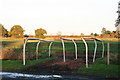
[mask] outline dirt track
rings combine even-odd
[[[72,74],[75,72],[73,71],[79,68],[79,67],[85,64],[85,55],[81,54],[78,54],[78,59],[75,59],[74,56],[76,54],[72,53],[66,53],[66,62],[63,62],[62,53],[58,53],[57,51],[57,58],[53,60],[46,61],[38,64],[34,66],[31,66],[23,70],[22,71],[22,72],[27,73],[42,74],[58,74],[62,75],[67,74]],[[92,59],[92,55],[89,55],[89,63],[91,63]]]
[[[57,59],[46,61],[42,63],[40,63],[34,66],[29,67],[23,70],[22,71],[22,72],[27,73],[42,74],[61,74],[61,75],[65,74],[69,74],[73,73],[73,70],[77,69],[79,67],[84,64],[84,61],[81,59],[73,60],[69,60],[69,59],[65,61],[67,62],[63,62],[63,60],[59,58],[60,59]]]

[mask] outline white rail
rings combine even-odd
[[[38,58],[38,51],[39,45],[41,41],[49,41],[50,42],[49,47],[49,56],[51,56],[51,47],[53,43],[53,41],[51,40],[45,40],[37,38],[27,38],[24,43],[23,48],[23,65],[25,65],[25,61],[26,61],[25,57],[25,53],[26,45],[28,40],[39,40],[36,47],[36,61]],[[91,37],[83,37],[81,38],[85,45],[86,51],[86,68],[88,68],[88,47],[87,43],[84,38],[89,38],[94,40],[95,46],[94,51],[93,62],[95,62],[96,53],[97,49],[97,42],[95,41],[99,41],[102,42],[103,49],[102,52],[102,59],[104,56],[104,42],[95,38]],[[63,61],[66,62],[65,46],[64,41],[65,40],[70,40],[74,43],[75,49],[75,59],[79,58],[78,57],[77,50],[77,45],[75,41],[75,39],[73,39],[61,38],[61,40],[63,48]]]
[[[38,41],[36,48],[36,60],[38,60],[38,51],[39,45],[41,41]]]
[[[97,43],[95,39],[94,40],[95,46],[93,58],[93,62],[95,62],[96,53],[97,47]]]
[[[23,65],[25,65],[25,59],[26,61],[25,57],[25,53],[27,40],[28,39],[24,40],[23,51]]]
[[[82,38],[83,41],[85,45],[86,49],[86,68],[88,68],[88,46],[84,38]]]
[[[36,59],[38,59],[38,48],[41,40],[42,41],[46,41],[49,42],[47,41],[53,42],[53,40],[45,40],[37,38],[29,38],[25,39],[23,47],[23,65],[27,64],[26,63],[25,53],[26,49],[26,45],[28,40],[39,40],[38,44],[37,42],[36,51]],[[52,43],[49,45],[49,53],[50,55],[50,51]]]
[[[49,47],[49,58],[51,55],[51,47],[53,42],[50,42]]]
[[[65,49],[64,40],[62,38],[61,40],[63,48],[63,61],[66,62],[65,53]]]
[[[74,39],[62,38],[60,39],[64,40],[68,40],[73,42],[75,47],[75,59],[77,59],[77,45]]]
[[[72,40],[75,46],[75,59],[77,59],[77,45],[74,40],[73,38]]]

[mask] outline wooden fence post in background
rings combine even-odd
[[[110,62],[110,45],[108,41],[107,46],[107,63],[109,66]]]

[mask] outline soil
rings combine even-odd
[[[53,60],[46,61],[33,66],[31,66],[27,68],[20,71],[20,72],[24,73],[37,74],[52,74],[67,75],[76,74],[75,71],[76,70],[81,66],[85,64],[85,55],[78,53],[78,59],[75,59],[75,54],[73,53],[66,53],[66,62],[63,62],[62,53],[58,52],[57,53],[57,58]],[[94,55],[89,55],[89,63],[93,63],[92,62],[93,57],[92,56]],[[100,55],[97,55],[97,57],[100,57]]]
[[[66,53],[66,62],[63,62],[62,53],[58,52],[56,53],[57,57],[56,59],[43,62],[36,64],[38,65],[31,66],[21,70],[9,71],[7,72],[19,72],[23,73],[36,74],[52,74],[67,75],[76,74],[75,71],[76,70],[81,66],[85,64],[85,53],[84,55],[79,53],[78,54],[78,59],[75,59],[75,54],[73,53]],[[92,63],[93,55],[89,55],[89,63]],[[95,56],[98,57],[100,57],[100,55]]]
[[[34,66],[31,66],[21,71],[25,73],[29,73],[32,74],[30,73],[35,74],[59,74],[60,75],[71,74],[75,73],[73,71],[80,67],[80,66],[84,64],[84,61],[81,59],[74,60],[73,58],[73,60],[67,59],[66,62],[62,62],[64,61],[60,58],[58,59],[56,59],[43,62],[38,64]]]

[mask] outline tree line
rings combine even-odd
[[[11,28],[9,32],[7,29],[6,30],[2,24],[0,24],[0,36],[5,37],[11,37],[18,38],[29,37],[29,35],[24,35],[25,30],[19,25],[15,25],[12,27]],[[114,31],[107,30],[107,29],[103,27],[101,31],[101,34],[93,33],[89,34],[92,36],[96,36],[104,38],[108,37],[106,38],[119,38],[120,37],[119,34],[118,30]],[[36,29],[35,32],[35,37],[38,38],[45,38],[46,36],[44,35],[48,33],[47,32],[45,29],[39,28],[40,29]],[[83,32],[82,34],[81,32],[81,36],[84,36]],[[57,35],[59,36],[58,33]],[[59,34],[61,34],[60,32]]]
[[[6,30],[2,24],[0,24],[0,36],[5,37],[9,37],[18,38],[29,37],[29,35],[24,35],[25,30],[19,25],[15,25],[12,27],[11,28],[9,32],[7,29]],[[47,31],[45,29],[39,28],[40,29],[36,29],[35,32],[35,37],[38,38],[45,38],[45,34],[47,34]]]
[[[112,31],[108,30],[107,29],[103,27],[101,31],[101,34],[100,35],[96,33],[91,33],[91,36],[96,36],[104,38],[119,38],[120,36],[118,29],[116,31]]]

